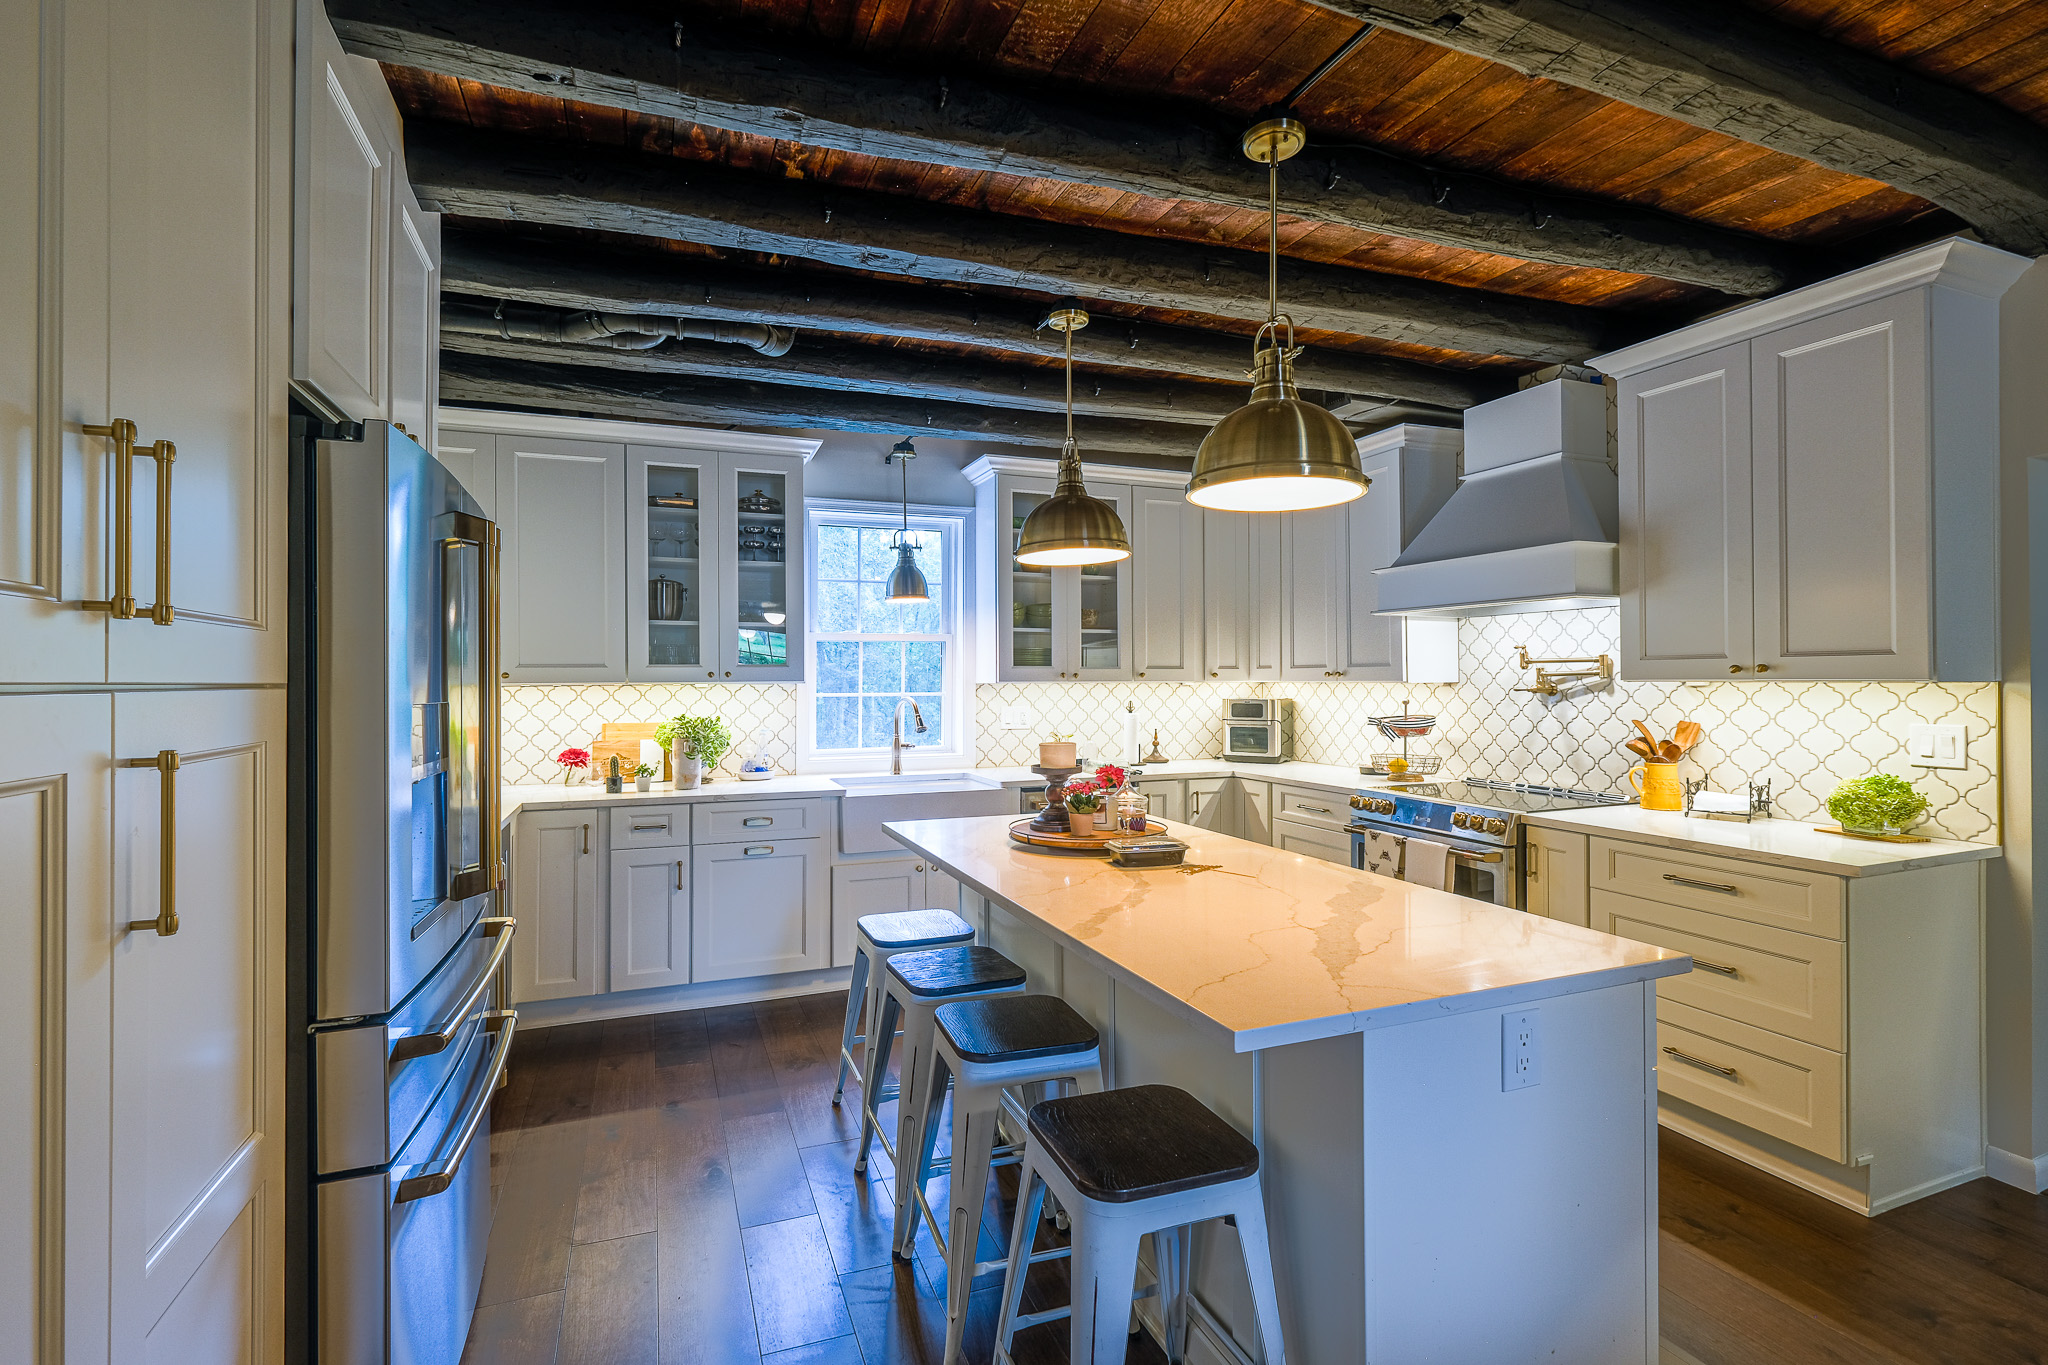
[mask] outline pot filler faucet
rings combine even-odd
[[[901,775],[901,756],[906,747],[902,722],[902,707],[906,702],[910,705],[917,734],[926,733],[927,729],[916,701],[907,694],[903,694],[892,711],[891,775]]]

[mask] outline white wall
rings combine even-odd
[[[778,432],[820,440],[819,449],[806,468],[806,497],[894,502],[901,498],[902,474],[894,463],[885,465],[882,459],[899,437],[818,430]],[[902,433],[914,442],[918,456],[909,462],[909,500],[914,503],[969,507],[974,503],[973,489],[962,473],[963,468],[989,449],[985,444],[922,436],[912,430]]]

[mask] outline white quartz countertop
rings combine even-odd
[[[1095,962],[1125,986],[1143,990],[1169,1009],[1222,1028],[1241,1052],[1687,972],[1689,956],[1170,821],[1170,833],[1190,845],[1185,868],[1121,869],[1100,857],[1042,852],[1017,845],[1007,833],[1017,815],[890,823],[890,835],[1012,913],[1034,922],[1063,947]]]
[[[507,818],[521,810],[581,808],[655,802],[665,804],[803,797],[840,797],[846,792],[826,776],[782,775],[752,782],[723,777],[710,784],[679,792],[657,782],[648,792],[637,792],[630,787],[618,794],[607,794],[601,785],[582,783],[570,787],[557,783],[508,785],[501,787],[502,814]]]
[[[1347,792],[1366,786],[1386,785],[1386,778],[1362,776],[1355,764],[1348,766],[1300,762],[1264,763],[1208,759],[1181,759],[1159,764],[1119,765],[1140,768],[1146,780],[1236,776],[1255,781],[1274,781]],[[1026,767],[982,768],[974,770],[979,777],[1013,787],[1044,785],[1048,779]]]
[[[1687,817],[1681,813],[1648,811],[1632,804],[1538,813],[1525,816],[1525,822],[1537,826],[1605,836],[1662,847],[1727,855],[1761,863],[1849,877],[1876,875],[2000,857],[2003,849],[1995,845],[1936,839],[1926,843],[1891,843],[1818,832],[1815,821],[1759,818],[1748,823]]]

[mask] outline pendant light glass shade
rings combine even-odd
[[[1247,132],[1241,144],[1247,156],[1269,166],[1269,319],[1254,339],[1253,391],[1247,404],[1218,421],[1199,446],[1186,497],[1202,507],[1248,512],[1304,510],[1344,503],[1363,495],[1369,487],[1352,434],[1329,411],[1300,398],[1291,369],[1297,355],[1291,319],[1279,312],[1277,297],[1277,165],[1305,145],[1305,128],[1295,119],[1283,117],[1263,121]]]
[[[1053,495],[1030,512],[1021,528],[1015,562],[1032,567],[1049,567],[1101,564],[1129,558],[1131,552],[1128,534],[1113,505],[1086,493],[1077,444],[1073,434],[1072,387],[1072,334],[1089,323],[1086,312],[1072,304],[1053,311],[1047,323],[1066,334],[1066,438],[1060,457],[1058,480]]]
[[[901,463],[903,480],[903,525],[896,537],[893,547],[898,555],[897,562],[885,585],[885,600],[890,603],[916,603],[930,601],[929,583],[916,564],[907,526],[907,462],[916,456],[914,445],[907,439],[896,444],[885,458],[885,463],[893,460]]]

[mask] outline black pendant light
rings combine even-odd
[[[885,600],[891,603],[913,603],[930,601],[930,594],[927,580],[915,562],[907,525],[907,463],[916,456],[914,445],[906,439],[897,443],[885,457],[885,464],[894,461],[901,464],[903,479],[902,510],[903,524],[892,546],[899,558],[885,585]]]
[[[1019,535],[1016,562],[1030,566],[1068,566],[1097,564],[1126,559],[1131,552],[1127,531],[1112,504],[1088,495],[1084,485],[1077,443],[1073,433],[1072,333],[1088,325],[1088,314],[1077,305],[1067,304],[1051,312],[1046,323],[1065,334],[1066,398],[1066,430],[1055,493],[1029,513]]]
[[[1352,434],[1328,411],[1300,398],[1291,367],[1300,350],[1294,344],[1292,319],[1277,309],[1277,165],[1305,145],[1307,131],[1297,119],[1282,116],[1264,120],[1246,132],[1241,144],[1246,156],[1269,166],[1269,319],[1256,333],[1252,396],[1247,404],[1219,421],[1201,443],[1187,492],[1188,500],[1200,506],[1242,512],[1304,510],[1347,502],[1363,495],[1369,487]]]

